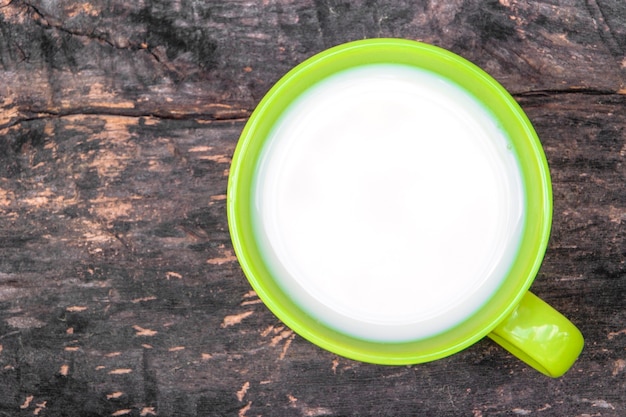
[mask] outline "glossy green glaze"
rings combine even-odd
[[[366,362],[393,365],[421,363],[442,358],[464,349],[487,335],[499,325],[495,339],[536,368],[549,375],[555,376],[571,365],[582,343],[575,338],[547,338],[551,344],[541,345],[539,336],[530,336],[537,343],[521,342],[518,331],[511,331],[506,323],[512,323],[513,329],[538,328],[537,322],[550,328],[563,326],[564,317],[546,313],[546,308],[534,310],[538,304],[528,301],[527,292],[540,266],[549,238],[552,209],[551,183],[547,163],[539,140],[528,118],[510,94],[494,79],[472,63],[446,50],[419,42],[397,39],[370,39],[345,44],[327,50],[303,62],[279,80],[261,101],[245,126],[234,154],[229,178],[227,201],[228,219],[233,245],[242,269],[258,295],[275,315],[300,335],[321,347],[343,356]],[[366,341],[337,332],[304,312],[276,283],[267,268],[255,239],[252,223],[252,183],[261,149],[272,128],[290,104],[312,85],[337,72],[358,66],[378,63],[407,65],[434,72],[461,86],[478,99],[492,114],[508,137],[521,167],[525,197],[525,225],[520,249],[507,277],[495,295],[475,314],[456,327],[429,338],[395,343]],[[525,314],[521,315],[517,305],[531,308],[534,324],[524,327]],[[553,352],[568,352],[567,358],[558,359],[559,368],[546,358]],[[554,346],[563,344],[562,348],[553,351]]]
[[[581,332],[566,318],[546,303],[530,292],[527,293],[514,311],[490,333],[489,337],[520,359],[529,365],[548,376],[555,377],[561,376],[570,368],[581,352],[584,342]]]

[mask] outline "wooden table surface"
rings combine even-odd
[[[0,383],[0,416],[456,416],[626,416],[626,3],[622,0],[453,0],[449,1],[337,0],[96,0],[90,1],[0,0]],[[227,229],[225,196],[231,156],[247,117],[270,86],[292,66],[321,50],[346,41],[371,37],[397,37],[420,40],[450,49],[483,67],[504,85],[526,110],[544,145],[553,178],[555,212],[551,241],[533,291],[569,317],[585,333],[586,348],[570,372],[560,379],[549,379],[527,367],[487,339],[452,357],[423,365],[392,367],[358,363],[321,350],[285,328],[254,295],[235,258]]]

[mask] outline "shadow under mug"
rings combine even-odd
[[[371,363],[391,365],[416,364],[440,359],[465,349],[486,335],[530,366],[548,376],[559,377],[571,367],[583,348],[583,338],[580,332],[570,321],[529,291],[542,261],[548,243],[552,217],[552,197],[549,170],[540,142],[528,118],[516,102],[501,85],[481,69],[459,56],[441,48],[415,41],[383,38],[351,42],[328,49],[301,63],[279,80],[260,102],[244,128],[234,154],[229,176],[227,199],[228,220],[232,240],[239,263],[252,286],[268,308],[291,329],[318,346],[347,358]],[[520,167],[524,200],[524,223],[519,247],[506,275],[490,298],[459,324],[433,335],[402,341],[382,341],[353,336],[326,323],[297,302],[272,273],[254,226],[254,181],[266,141],[287,109],[311,87],[339,72],[372,64],[403,65],[430,72],[457,85],[474,97],[489,111],[508,136]]]

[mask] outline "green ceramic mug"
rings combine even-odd
[[[252,114],[241,135],[230,170],[227,205],[231,237],[240,265],[255,291],[271,311],[290,328],[318,346],[351,359],[386,365],[417,364],[442,358],[466,348],[486,335],[541,373],[557,378],[570,368],[583,348],[583,338],[576,326],[529,291],[546,251],[551,226],[552,200],[549,170],[540,142],[526,115],[501,85],[474,64],[444,49],[414,41],[395,39],[372,39],[352,42],[326,50],[295,67],[273,86]]]

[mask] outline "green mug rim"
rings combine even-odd
[[[269,90],[251,115],[242,132],[234,153],[228,180],[227,201],[228,224],[234,249],[243,272],[262,301],[282,322],[301,336],[324,349],[348,358],[365,362],[390,365],[402,365],[426,362],[446,357],[473,344],[487,335],[512,312],[530,287],[541,265],[549,240],[552,217],[552,193],[549,169],[540,141],[527,115],[503,86],[483,70],[463,57],[436,46],[412,40],[389,38],[377,38],[350,42],[327,49],[302,62],[286,74]],[[408,65],[434,72],[459,85],[475,97],[495,118],[507,134],[520,166],[525,197],[525,221],[520,248],[507,276],[496,292],[477,312],[455,327],[427,338],[402,342],[380,342],[351,337],[321,323],[307,313],[290,298],[273,279],[256,245],[251,217],[253,180],[257,163],[266,138],[287,107],[312,85],[342,70],[375,63]]]

